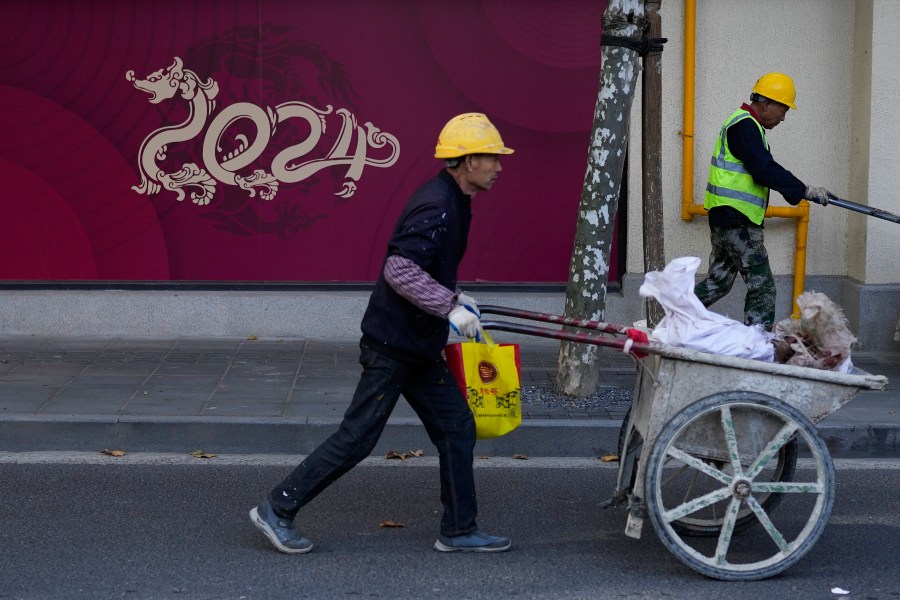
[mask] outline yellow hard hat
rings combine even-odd
[[[798,109],[794,103],[796,95],[794,84],[792,78],[782,73],[773,72],[764,75],[758,80],[752,89],[752,91],[767,98],[786,105],[792,109]]]
[[[455,158],[470,154],[512,154],[514,150],[505,146],[496,128],[483,113],[465,113],[455,117],[448,122],[440,133],[435,151],[435,158]]]

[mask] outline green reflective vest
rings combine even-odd
[[[739,109],[727,118],[718,135],[710,166],[708,182],[705,195],[704,208],[708,210],[717,206],[730,206],[747,216],[749,220],[758,225],[762,223],[768,202],[769,189],[755,182],[740,160],[731,154],[727,141],[727,131],[729,127],[744,119],[750,119],[758,128],[766,149],[770,148],[763,127],[745,110]]]

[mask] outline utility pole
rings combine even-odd
[[[661,73],[661,58],[659,53],[649,53],[644,58],[642,77],[642,142],[643,234],[644,272],[661,271],[665,266],[663,211],[661,183],[661,102],[662,96]],[[649,38],[654,39],[661,39],[661,19],[658,13],[662,0],[646,0],[647,17],[649,24]],[[649,298],[646,305],[647,326],[653,328],[664,317],[664,311],[657,300]]]
[[[609,0],[603,19],[601,47],[601,73],[591,133],[587,164],[580,204],[565,304],[565,316],[605,321],[605,305],[614,222],[623,174],[630,116],[641,55],[632,46],[641,39],[645,22],[644,0]],[[599,382],[597,363],[599,346],[562,341],[559,353],[556,386],[557,392],[573,396],[582,396],[594,393]]]

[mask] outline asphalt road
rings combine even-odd
[[[624,537],[625,510],[597,508],[614,489],[615,469],[596,460],[519,461],[490,459],[477,465],[481,527],[513,537],[512,551],[494,555],[439,554],[431,549],[439,522],[438,475],[432,458],[397,461],[370,459],[323,493],[301,513],[303,530],[317,546],[310,555],[279,555],[252,526],[246,513],[267,489],[288,471],[291,458],[219,457],[208,459],[158,456],[114,458],[82,455],[0,455],[0,599],[212,599],[383,598],[395,599],[602,598],[856,598],[894,600],[900,597],[897,569],[900,541],[900,462],[839,461],[835,509],[821,539],[799,563],[780,575],[764,581],[729,583],[705,579],[679,562],[660,542],[648,522],[641,540]],[[386,520],[405,525],[397,528],[378,527]],[[831,593],[834,587],[849,591],[848,596]]]

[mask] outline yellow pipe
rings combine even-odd
[[[681,133],[683,150],[682,181],[682,219],[689,222],[696,216],[706,216],[707,212],[701,204],[696,204],[693,199],[694,135],[695,78],[696,0],[685,0],[684,19],[684,44],[683,125]],[[797,298],[803,291],[805,286],[805,271],[809,216],[809,204],[805,200],[793,207],[771,206],[766,209],[765,217],[786,218],[797,219],[796,231],[792,309],[792,318],[798,319],[800,315]]]
[[[696,212],[693,196],[694,132],[695,80],[695,32],[696,28],[695,17],[696,9],[695,0],[685,0],[684,21],[684,58],[683,71],[684,77],[683,124],[682,131],[683,163],[682,167],[683,177],[682,218],[686,221],[693,221],[693,215],[706,214],[700,205],[699,209],[703,212]]]
[[[800,311],[797,301],[798,296],[803,292],[805,285],[806,250],[807,246],[809,217],[810,211],[808,202],[804,199],[798,206],[791,209],[803,214],[797,218],[796,246],[793,287],[792,310],[791,318],[796,319],[800,318]]]

